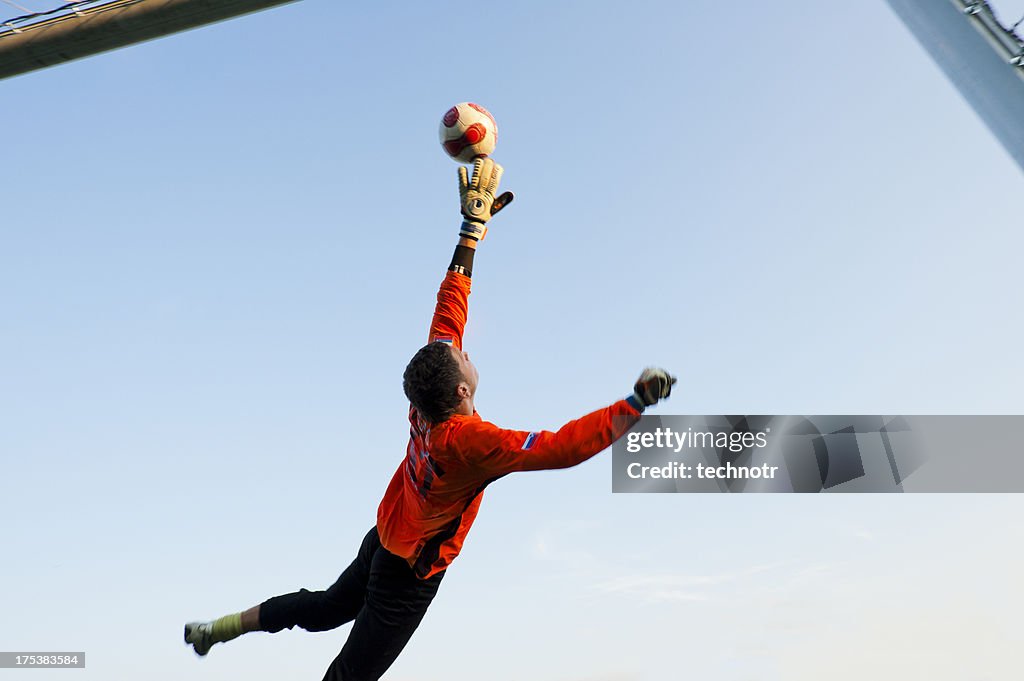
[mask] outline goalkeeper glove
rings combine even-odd
[[[487,229],[486,224],[491,217],[499,212],[502,208],[513,200],[514,196],[510,191],[495,197],[504,168],[489,158],[478,158],[474,161],[472,177],[470,179],[465,165],[458,168],[461,211],[464,219],[460,231],[460,236],[477,241],[483,240]]]
[[[669,374],[666,370],[658,368],[646,368],[637,380],[634,386],[634,394],[628,398],[638,410],[642,411],[644,407],[656,404],[659,400],[669,397],[671,390],[677,379]]]

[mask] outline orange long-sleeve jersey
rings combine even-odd
[[[481,419],[476,412],[471,416],[455,415],[440,424],[430,424],[410,406],[410,437],[405,458],[396,471],[378,509],[377,526],[383,547],[392,553],[406,559],[419,577],[424,579],[445,569],[458,555],[479,508],[485,486],[510,472],[564,468],[578,464],[607,448],[637,422],[641,413],[625,399],[563,425],[558,431],[529,432],[503,429]],[[441,284],[428,340],[448,342],[460,349],[467,316],[470,278],[450,271]]]

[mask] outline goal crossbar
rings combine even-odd
[[[14,76],[148,40],[291,2],[296,0],[106,0],[88,2],[71,2],[48,12],[35,13],[0,23],[0,79]]]

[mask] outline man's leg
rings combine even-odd
[[[388,669],[403,649],[420,623],[437,591],[445,572],[439,573],[426,580],[418,579],[405,561],[382,548],[377,551],[372,560],[364,607],[360,610],[345,645],[326,672],[324,681],[377,681]]]
[[[190,623],[185,625],[185,642],[193,645],[196,654],[205,655],[213,644],[231,640],[244,633],[255,631],[277,632],[283,629],[298,626],[308,631],[323,631],[335,628],[355,619],[363,604],[373,556],[380,544],[375,526],[367,533],[354,560],[333,585],[326,590],[313,592],[303,589],[294,593],[274,597],[248,610],[204,623]]]
[[[373,557],[380,545],[379,536],[375,526],[366,535],[354,560],[333,585],[326,590],[313,592],[303,589],[297,592],[271,598],[259,605],[259,618],[260,630],[272,633],[296,626],[311,632],[329,630],[340,626],[354,619],[363,605]]]

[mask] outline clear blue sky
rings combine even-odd
[[[456,170],[435,139],[439,117],[455,101],[480,101],[500,122],[497,157],[518,200],[496,220],[477,258],[466,345],[481,373],[480,415],[508,428],[547,429],[624,396],[645,364],[664,365],[681,378],[663,413],[1022,413],[1020,171],[884,3],[352,3],[309,1],[0,82],[0,385],[1,649],[87,651],[85,672],[34,671],[32,679],[319,679],[348,632],[255,634],[196,658],[181,642],[181,623],[240,610],[279,592],[327,586],[349,562],[404,451],[407,430],[401,371],[421,343],[458,227]],[[612,495],[608,454],[568,471],[512,476],[489,488],[478,520],[419,632],[386,678],[398,681],[643,681],[693,677],[726,681],[883,678],[1005,679],[1020,648],[1021,499],[1013,496],[764,497]]]

